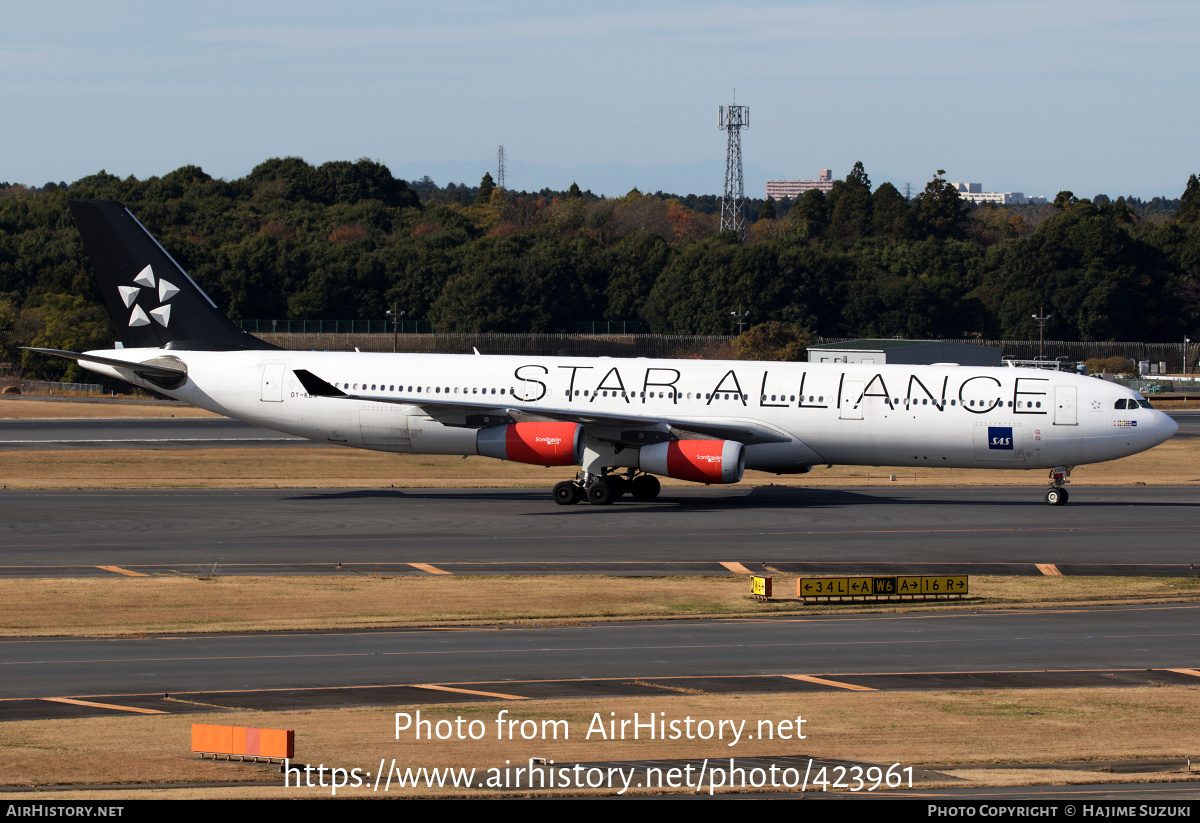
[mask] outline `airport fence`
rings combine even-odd
[[[56,392],[63,393],[71,392],[80,393],[100,393],[104,391],[104,387],[100,384],[29,380],[13,380],[3,381],[6,387],[10,385],[18,388],[21,394],[43,394],[52,395]]]

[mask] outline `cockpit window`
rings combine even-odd
[[[1116,409],[1126,409],[1126,399],[1122,398],[1116,401],[1114,407]]]
[[[1148,400],[1142,398],[1138,398],[1136,402],[1143,408],[1147,409],[1151,409],[1153,408]]]

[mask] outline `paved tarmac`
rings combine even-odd
[[[34,450],[144,448],[276,447],[290,445],[315,446],[311,441],[225,418],[110,418],[104,419],[0,419],[0,450]]]
[[[1154,682],[1200,685],[1200,603],[1034,610],[614,623],[550,627],[261,633],[97,639],[81,638],[4,639],[0,645],[0,718],[17,709],[12,699],[70,696],[93,696],[142,695],[159,702],[163,694],[210,693],[205,703],[243,708],[390,702],[442,702],[428,684],[469,689],[451,699],[620,695],[634,681],[658,678],[707,691],[795,691],[841,689],[1003,688],[1012,686],[1139,685]],[[383,687],[415,687],[382,700],[330,690]],[[722,677],[763,681],[721,689]],[[146,701],[127,697],[115,703],[146,706]],[[300,698],[270,690],[308,690]]]
[[[1189,487],[1079,487],[1065,507],[1046,506],[1036,479],[1027,487],[876,488],[845,490],[734,486],[667,489],[654,502],[619,501],[610,507],[554,505],[546,490],[186,490],[0,491],[0,576],[61,576],[207,572],[216,563],[220,574],[332,573],[343,563],[342,573],[593,573],[638,575],[759,571],[766,565],[783,572],[968,573],[1193,575],[1200,564],[1200,493]]]

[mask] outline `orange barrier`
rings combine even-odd
[[[285,730],[216,725],[192,724],[192,752],[206,754],[262,758],[294,758],[294,730]]]

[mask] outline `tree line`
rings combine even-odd
[[[940,170],[917,196],[907,200],[891,183],[873,187],[861,162],[826,195],[812,190],[794,202],[752,201],[747,238],[719,232],[717,197],[639,192],[609,199],[581,190],[526,192],[501,191],[487,174],[478,186],[397,180],[384,165],[367,159],[311,165],[298,158],[274,158],[235,181],[216,180],[194,165],[141,181],[100,172],[69,184],[0,187],[0,346],[35,373],[50,374],[64,366],[17,354],[21,344],[77,349],[108,345],[114,338],[66,202],[72,198],[122,201],[231,318],[381,319],[394,307],[442,332],[570,332],[582,321],[634,319],[656,334],[726,334],[735,329],[734,308],[748,308],[752,324],[773,321],[808,334],[827,336],[1030,339],[1038,334],[1032,315],[1041,311],[1055,316],[1045,332],[1057,339],[1169,342],[1195,332],[1200,318],[1200,184],[1193,174],[1176,204],[1165,200],[1153,209],[1127,198],[1087,200],[1063,191],[1051,206],[970,208]]]

